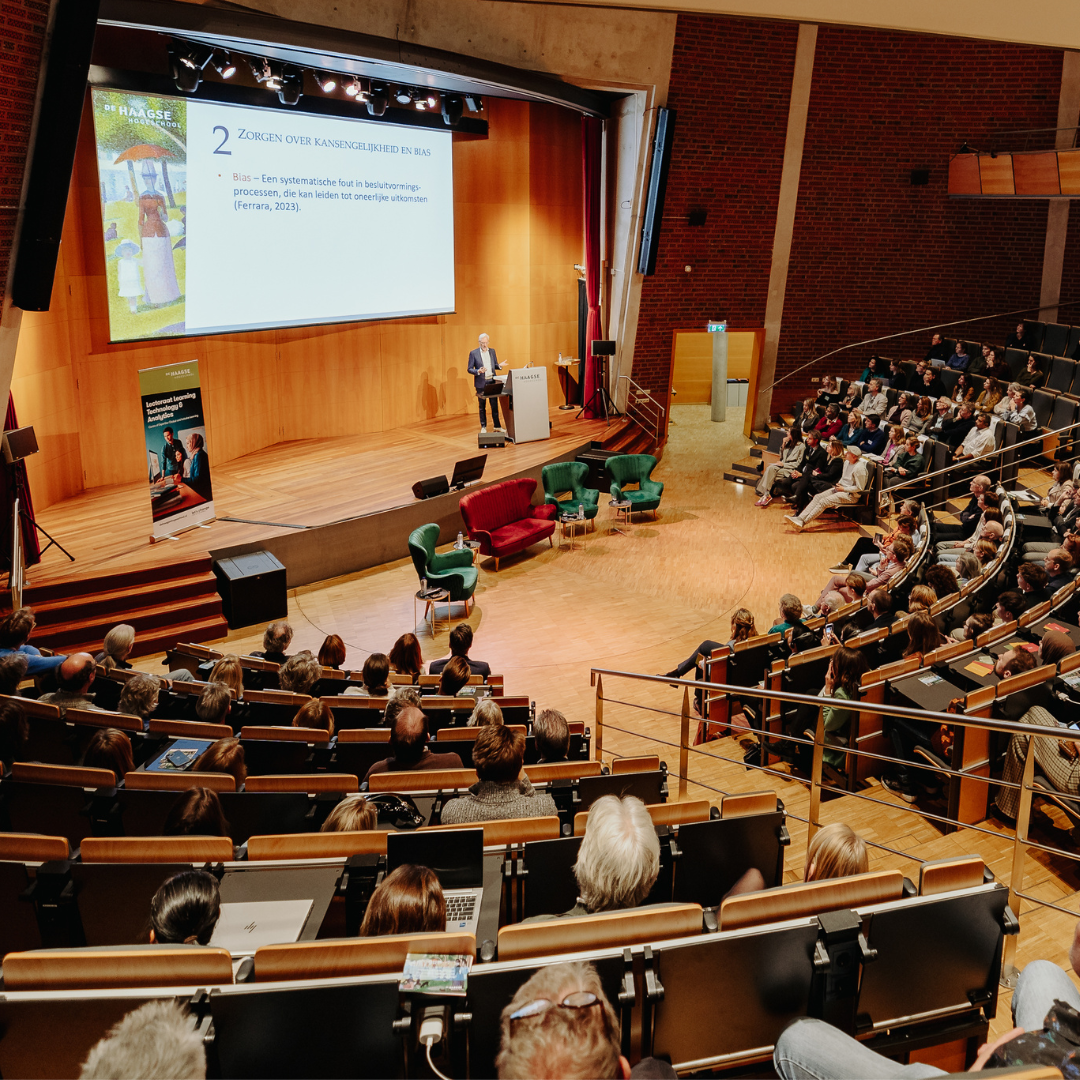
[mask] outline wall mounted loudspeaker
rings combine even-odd
[[[502,432],[496,432],[492,433],[478,433],[478,448],[494,448],[504,447],[506,443],[506,435]]]
[[[3,459],[9,464],[16,462],[38,452],[39,449],[34,429],[32,425],[6,431],[3,433],[2,444]]]
[[[591,344],[592,356],[611,356],[615,355],[616,349],[616,342],[613,340],[593,340]]]
[[[423,499],[447,493],[449,488],[448,478],[444,475],[417,481],[412,487],[412,492],[417,499]]]

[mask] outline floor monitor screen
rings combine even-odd
[[[455,307],[452,139],[448,131],[95,88],[93,102],[111,339],[116,342],[451,312]]]

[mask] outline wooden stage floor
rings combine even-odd
[[[477,455],[477,418],[473,414],[423,422],[411,428],[348,437],[283,443],[213,468],[213,485],[218,519],[207,528],[196,528],[165,542],[150,543],[150,509],[146,482],[90,490],[38,512],[39,524],[76,557],[72,564],[54,547],[44,554],[42,563],[26,572],[31,585],[161,565],[222,548],[267,539],[306,528],[385,511],[415,502],[410,487],[419,479],[452,472],[456,461]],[[496,481],[553,460],[614,430],[601,420],[575,419],[576,412],[551,409],[551,439],[489,450],[484,481]]]

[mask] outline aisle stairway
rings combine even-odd
[[[95,577],[75,578],[52,584],[25,588],[22,602],[35,610],[37,625],[33,638],[34,645],[62,652],[99,651],[106,631],[121,621],[136,627],[136,640],[133,657],[167,650],[178,640],[199,642],[223,638],[228,633],[210,557],[205,555],[166,566]]]

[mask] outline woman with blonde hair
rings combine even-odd
[[[976,408],[981,411],[992,412],[1002,399],[1003,393],[1000,382],[996,378],[987,377],[984,382],[982,391],[976,400]]]
[[[905,446],[906,434],[902,426],[897,424],[890,427],[887,443],[881,457],[882,464],[887,467],[893,459]]]
[[[908,430],[917,434],[922,434],[934,421],[931,401],[928,396],[921,396],[906,426]]]
[[[915,585],[910,592],[908,607],[909,613],[928,610],[936,603],[938,598],[934,590],[929,585]]]
[[[320,828],[320,832],[355,832],[375,829],[378,821],[378,814],[375,806],[360,794],[352,794],[345,797],[333,808]]]
[[[211,672],[208,682],[222,682],[232,690],[238,700],[243,698],[243,671],[238,654],[227,654],[217,661]]]
[[[832,823],[819,829],[809,843],[805,859],[804,881],[808,882],[849,876],[868,872],[869,863],[867,846],[864,840],[847,825],[842,823]]]
[[[752,637],[757,636],[754,614],[745,608],[739,608],[734,611],[731,618],[731,636],[726,644],[730,647],[736,643],[747,640]]]

